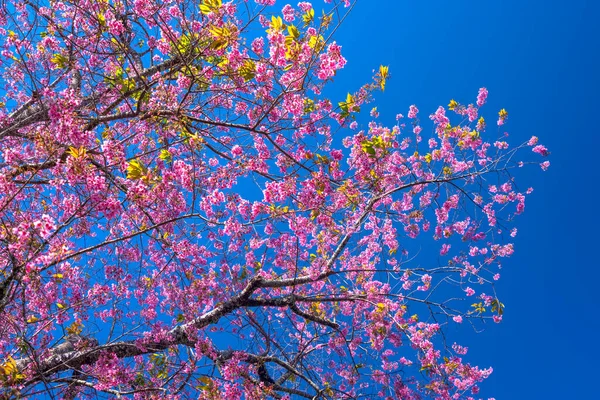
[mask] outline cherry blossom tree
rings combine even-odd
[[[0,123],[0,391],[2,398],[264,399],[469,398],[492,370],[469,364],[466,347],[453,341],[448,328],[463,323],[479,327],[487,321],[501,322],[504,306],[494,288],[503,258],[513,254],[514,218],[522,212],[530,189],[520,190],[511,172],[549,153],[534,137],[526,143],[509,146],[503,126],[509,116],[505,110],[485,112],[487,90],[482,87],[473,103],[452,100],[422,121],[414,104],[389,127],[379,122],[376,108],[364,113],[391,76],[387,66],[378,66],[371,82],[357,83],[343,98],[331,99],[322,94],[346,63],[334,33],[354,4],[347,0],[276,5],[274,0],[201,0],[5,0],[0,13],[0,67],[3,81]]]

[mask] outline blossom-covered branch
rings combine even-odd
[[[336,77],[347,63],[335,33],[353,7],[351,0],[280,5],[273,0],[238,1],[138,0],[69,1],[10,0],[0,10],[0,69],[5,83],[0,95],[0,392],[5,398],[80,397],[243,399],[468,398],[478,393],[479,385],[492,371],[469,364],[466,347],[451,343],[449,326],[467,322],[478,328],[486,321],[501,322],[505,308],[495,287],[504,258],[513,254],[517,219],[533,189],[519,189],[519,168],[535,163],[547,170],[549,151],[535,136],[517,145],[508,142],[506,109],[486,111],[487,89],[481,88],[473,100],[452,100],[429,115],[429,134],[415,105],[406,104],[407,115],[381,116],[372,104],[387,85],[394,67],[378,66],[370,82],[359,82],[336,95]]]

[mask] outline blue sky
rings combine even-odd
[[[371,71],[381,64],[389,65],[392,76],[384,93],[377,94],[376,103],[382,119],[392,125],[396,112],[406,113],[410,104],[418,105],[423,120],[440,105],[446,105],[452,97],[462,103],[474,102],[479,87],[486,86],[490,93],[486,116],[504,107],[509,111],[508,130],[512,144],[519,144],[535,134],[551,151],[551,168],[545,173],[535,166],[520,174],[518,182],[524,187],[532,186],[536,189],[528,199],[525,213],[519,220],[515,255],[504,264],[503,276],[497,288],[506,308],[503,324],[489,326],[485,332],[478,334],[460,331],[455,336],[470,347],[469,358],[481,366],[493,366],[495,372],[482,386],[482,395],[505,399],[597,398],[597,391],[593,384],[599,374],[598,321],[600,262],[595,254],[598,224],[596,184],[598,180],[597,150],[600,146],[597,101],[600,90],[600,3],[591,0],[553,1],[447,1],[435,0],[413,1],[360,1],[337,35],[348,63],[333,85],[342,92],[353,90],[370,79]]]

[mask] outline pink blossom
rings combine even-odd
[[[291,22],[295,20],[295,12],[292,6],[288,4],[287,4],[283,7],[282,12],[284,21],[289,22]]]
[[[431,283],[432,277],[430,275],[426,274],[421,277],[422,282],[427,285]]]
[[[444,130],[449,123],[449,121],[448,117],[446,117],[444,108],[440,106],[436,111],[434,114],[430,115],[430,119],[433,120],[437,127],[436,129],[438,133],[439,134],[443,133]]]
[[[509,146],[507,142],[505,141],[496,141],[495,143],[494,141],[494,146],[499,149],[506,150],[504,149],[508,149]]]
[[[326,80],[334,75],[336,71],[344,67],[346,63],[346,59],[341,55],[341,47],[334,42],[327,47],[327,51],[321,54],[319,58],[320,62],[319,64],[319,68],[317,72],[317,76],[322,80]]]
[[[253,40],[251,45],[252,51],[258,55],[262,55],[264,51],[264,40],[262,37],[258,37]]]
[[[473,105],[471,104],[468,106],[466,111],[468,116],[469,122],[472,122],[476,120],[478,115],[478,113],[477,108],[473,107]]]
[[[232,147],[231,151],[232,155],[236,156],[236,157],[241,155],[243,154],[243,150],[240,145],[236,145]]]
[[[533,147],[532,151],[539,154],[543,156],[545,156],[549,155],[549,153],[546,147],[542,145],[538,145],[534,147]]]
[[[468,348],[460,345],[456,343],[453,343],[452,348],[455,353],[461,355],[466,355],[468,352]]]
[[[332,158],[337,161],[341,160],[343,158],[343,154],[341,150],[332,150],[331,153]]]
[[[447,254],[450,249],[451,245],[449,244],[443,244],[441,249],[440,254],[441,255],[443,256]]]
[[[409,366],[413,364],[413,362],[409,360],[404,357],[401,357],[399,361],[404,365],[405,365]]]
[[[411,105],[409,109],[408,116],[408,118],[412,119],[416,118],[419,111],[417,107],[415,105]]]
[[[477,106],[479,107],[483,106],[486,101],[488,94],[488,90],[485,88],[480,88],[478,93],[477,100]]]
[[[312,10],[312,4],[309,2],[300,2],[296,5],[304,12],[308,12],[311,8]]]

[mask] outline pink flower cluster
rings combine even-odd
[[[318,79],[324,80],[333,77],[336,71],[344,67],[346,63],[346,59],[341,55],[341,47],[334,42],[327,47],[327,51],[320,56],[319,68],[317,72]]]

